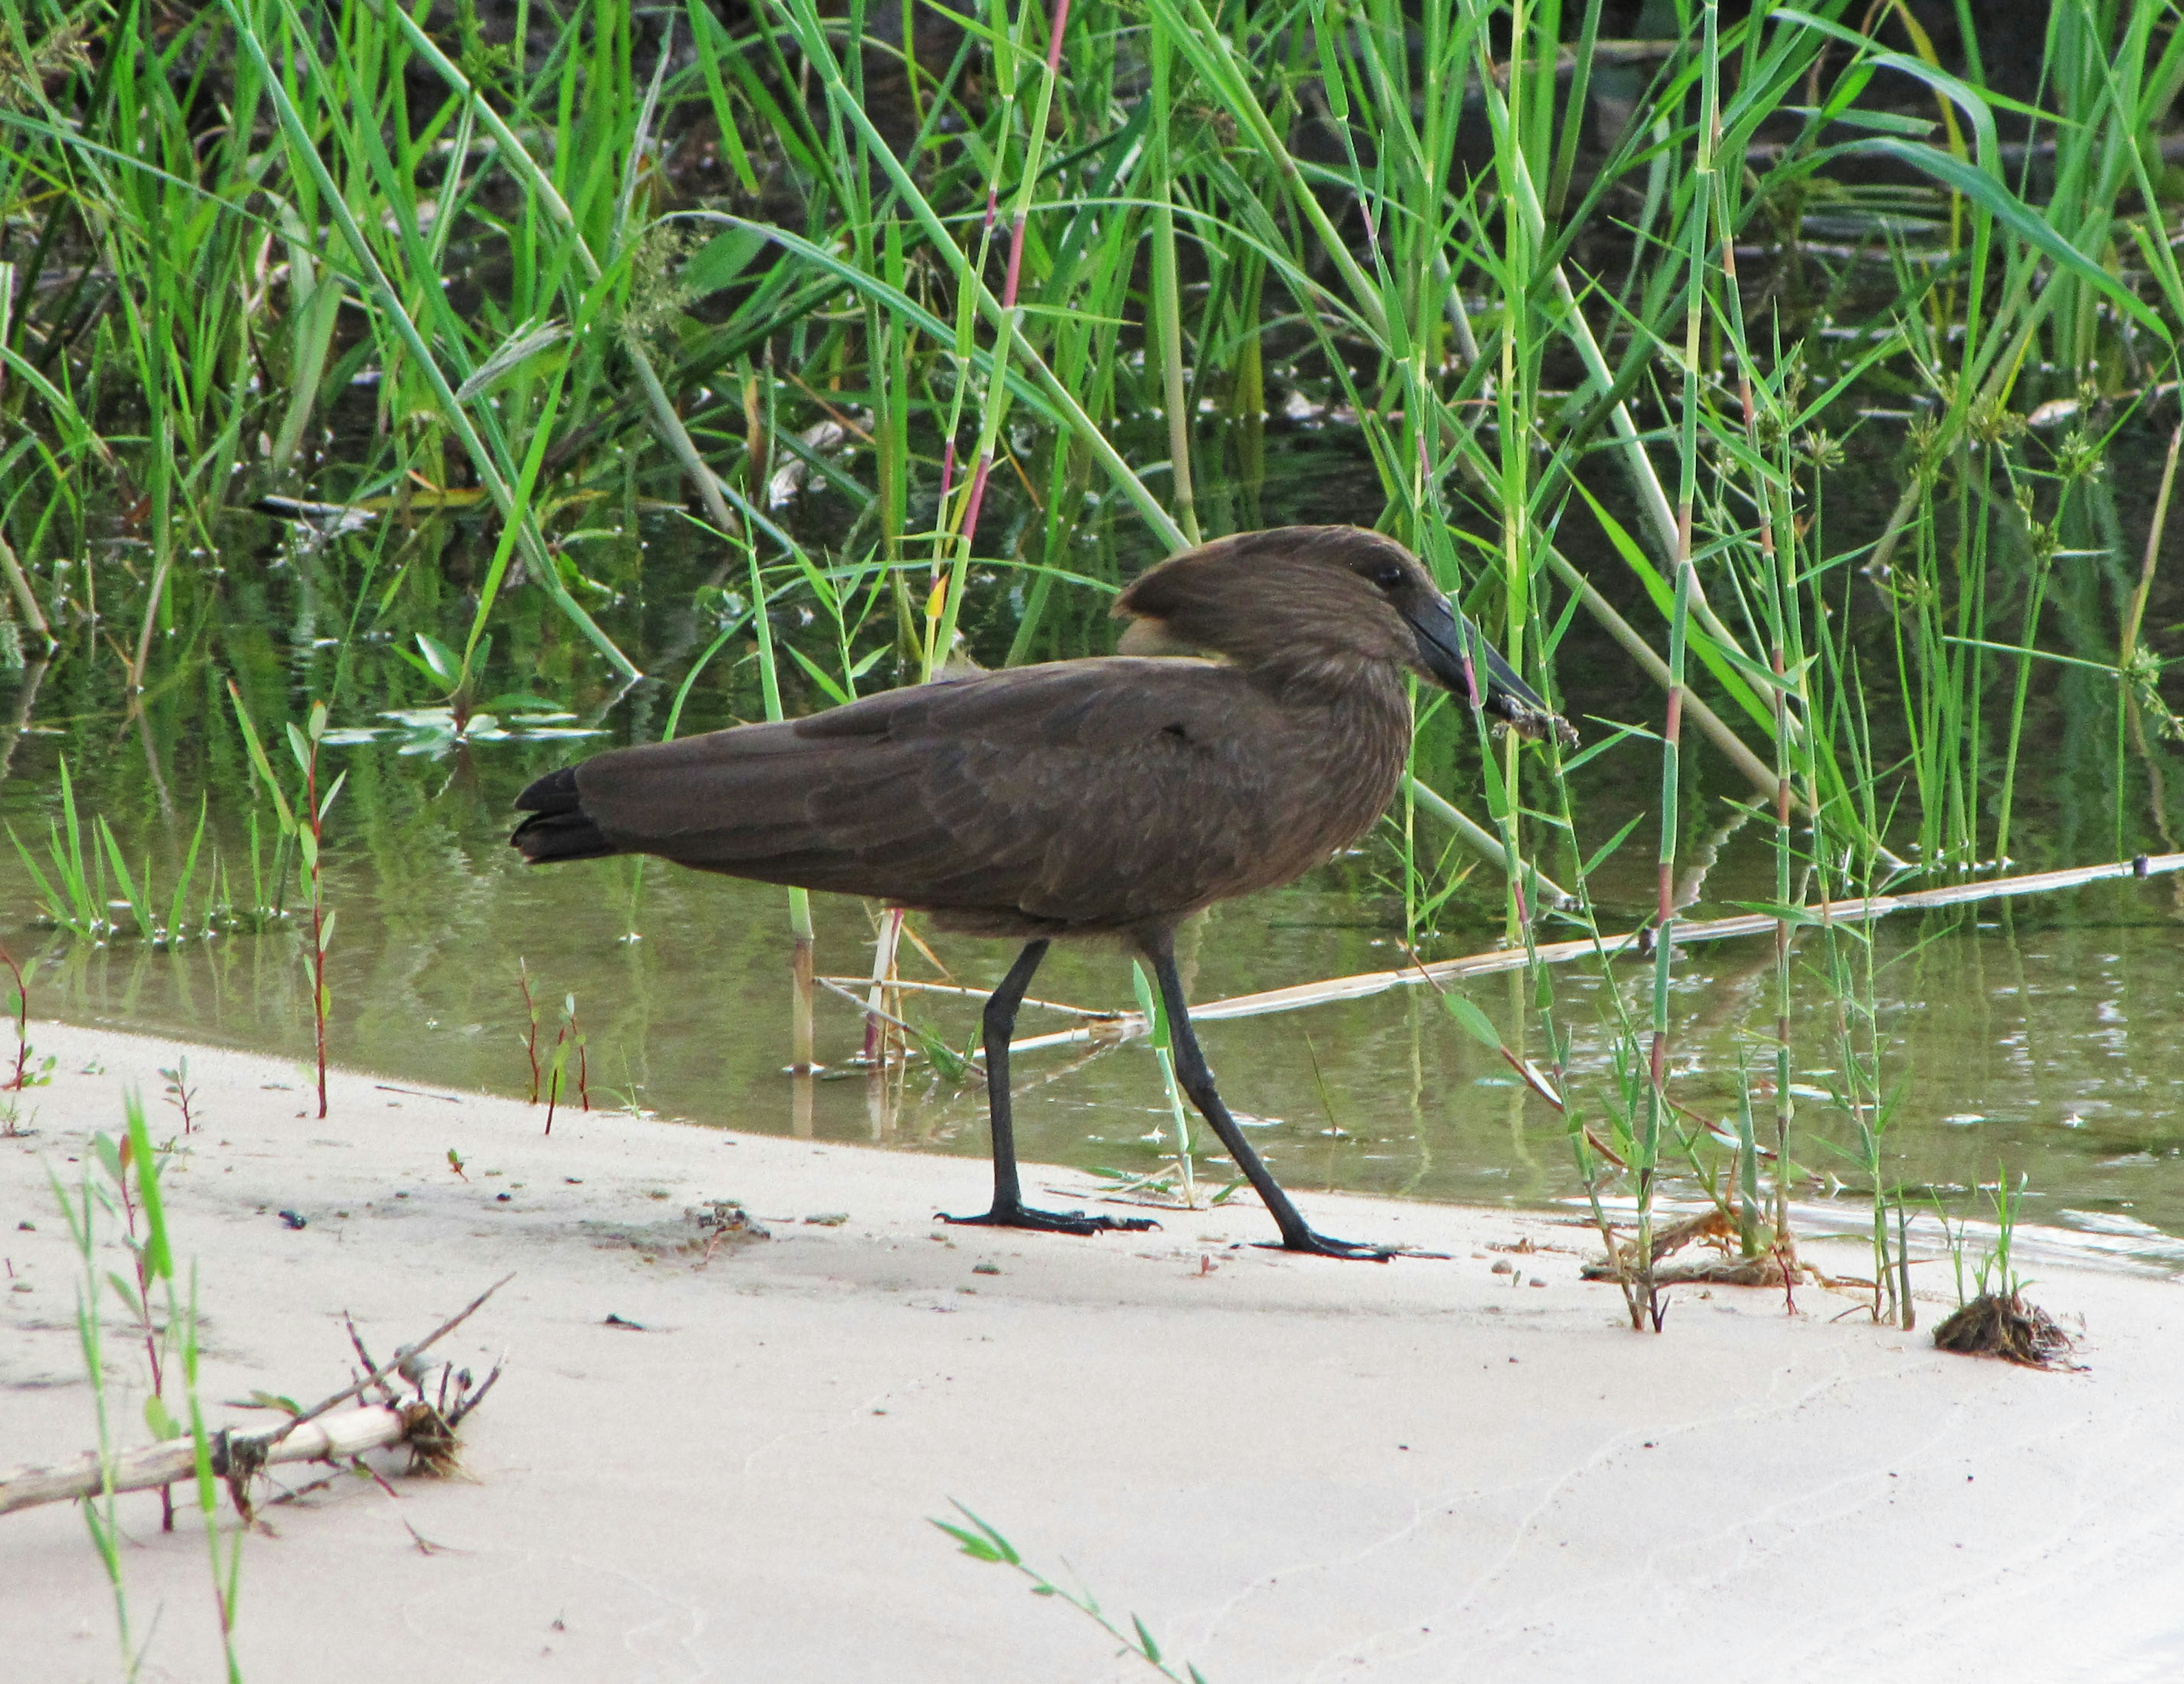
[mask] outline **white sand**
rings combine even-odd
[[[1328,1196],[1301,1201],[1328,1232],[1445,1247],[1456,1260],[1365,1265],[1228,1248],[1270,1227],[1255,1206],[1172,1218],[1162,1234],[1089,1239],[934,1230],[933,1211],[983,1207],[984,1164],[563,1112],[547,1140],[538,1112],[499,1099],[423,1097],[344,1073],[320,1124],[291,1064],[188,1048],[203,1123],[165,1180],[179,1252],[198,1265],[212,1399],[265,1390],[315,1398],[351,1378],[343,1309],[380,1351],[421,1335],[503,1272],[517,1277],[449,1346],[479,1369],[505,1351],[507,1375],[465,1430],[467,1479],[395,1480],[399,1500],[357,1480],[280,1508],[243,1548],[240,1652],[252,1681],[1093,1681],[1152,1677],[1079,1614],[961,1555],[927,1522],[959,1499],[1220,1684],[1293,1681],[1834,1678],[2168,1680],[2184,1672],[2184,1294],[2170,1280],[2047,1269],[2037,1296],[2085,1324],[2084,1373],[2056,1376],[1943,1355],[1822,1291],[1680,1293],[1660,1338],[1630,1332],[1615,1289],[1578,1281],[1586,1234],[1549,1218]],[[0,1464],[59,1459],[95,1441],[74,1322],[75,1264],[44,1174],[74,1178],[88,1129],[118,1128],[125,1084],[146,1092],[158,1136],[174,1129],[156,1071],[182,1049],[117,1033],[34,1026],[60,1065],[27,1141],[0,1141],[0,1249],[20,1290],[0,1291]],[[78,1514],[58,1507],[0,1518],[0,1681],[43,1684],[120,1676],[111,1598]],[[220,1676],[204,1542],[192,1519],[163,1536],[151,1494],[124,1498],[129,1592],[151,1680]],[[774,1235],[699,1261],[685,1207],[724,1196],[744,1201]],[[141,1355],[117,1336],[109,1348],[122,1431],[140,1440]],[[1528,1237],[1545,1249],[1501,1275],[1487,1247]]]

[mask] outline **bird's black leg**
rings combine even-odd
[[[938,1218],[952,1224],[1009,1227],[1084,1235],[1106,1230],[1144,1230],[1158,1225],[1150,1219],[1043,1211],[1023,1205],[1014,1146],[1008,1068],[1009,1050],[1017,1011],[1034,975],[1050,946],[1048,940],[1029,941],[988,1001],[983,1016],[994,1180],[993,1208],[981,1215],[961,1217],[943,1214]]]
[[[1154,968],[1167,1018],[1178,1081],[1257,1192],[1281,1230],[1280,1249],[1322,1256],[1385,1262],[1393,1253],[1393,1248],[1343,1241],[1319,1235],[1309,1227],[1247,1140],[1220,1096],[1195,1035],[1174,960],[1172,931],[1163,928],[1140,937],[1140,945]]]

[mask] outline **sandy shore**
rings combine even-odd
[[[1300,1202],[1327,1232],[1445,1248],[1453,1260],[1368,1266],[1230,1248],[1268,1227],[1256,1207],[1171,1218],[1162,1233],[1085,1240],[933,1229],[933,1211],[983,1207],[983,1164],[563,1112],[546,1140],[538,1111],[499,1099],[430,1095],[343,1073],[321,1124],[292,1064],[188,1048],[201,1118],[165,1181],[178,1252],[198,1268],[210,1399],[265,1391],[315,1398],[352,1377],[343,1310],[379,1348],[420,1335],[503,1273],[516,1277],[449,1345],[475,1367],[507,1353],[506,1377],[465,1431],[465,1478],[353,1480],[277,1508],[243,1548],[240,1653],[253,1681],[1109,1681],[1154,1676],[1078,1613],[961,1555],[928,1522],[958,1500],[1217,1684],[1332,1680],[1825,1679],[1886,1666],[1922,1679],[2167,1680],[2184,1671],[2184,1291],[2168,1280],[2048,1269],[2036,1296],[2085,1329],[2081,1374],[2049,1375],[1942,1355],[1822,1291],[1681,1293],[1660,1338],[1630,1334],[1614,1289],[1578,1280],[1586,1234],[1548,1217],[1322,1196]],[[125,1085],[146,1093],[159,1138],[176,1129],[157,1072],[182,1048],[117,1033],[34,1025],[58,1065],[28,1140],[0,1142],[0,1464],[54,1460],[96,1441],[74,1316],[77,1268],[45,1174],[73,1181],[89,1130],[117,1129]],[[0,1517],[0,1678],[34,1684],[120,1677],[111,1595],[77,1513],[58,1507]],[[128,1592],[150,1679],[214,1680],[220,1670],[204,1542],[193,1521],[164,1536],[151,1494],[124,1499]],[[738,1199],[773,1236],[705,1256],[691,1207]],[[141,1356],[117,1338],[108,1349],[123,1434],[141,1440]]]

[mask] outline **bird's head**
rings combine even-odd
[[[1368,677],[1408,669],[1496,715],[1523,735],[1576,740],[1573,731],[1451,605],[1417,558],[1392,538],[1351,527],[1295,527],[1234,535],[1178,555],[1150,569],[1122,593],[1113,611],[1132,622],[1120,642],[1123,654],[1202,652],[1220,656],[1285,686],[1337,689]]]

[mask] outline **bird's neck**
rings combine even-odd
[[[1277,658],[1255,662],[1245,669],[1251,680],[1287,705],[1334,709],[1362,725],[1388,721],[1396,722],[1407,737],[1412,717],[1407,675],[1384,663],[1361,661],[1349,651],[1290,649]]]

